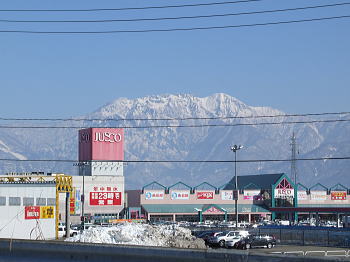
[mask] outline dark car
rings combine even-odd
[[[253,235],[246,237],[235,243],[234,247],[236,248],[243,249],[248,249],[256,247],[264,247],[271,248],[276,245],[276,240],[274,236],[266,235]]]
[[[202,232],[201,234],[197,235],[197,238],[202,238],[205,242],[206,246],[208,243],[209,238],[215,237],[216,236],[221,233],[223,232],[206,231],[208,232]]]

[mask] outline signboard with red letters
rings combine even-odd
[[[121,192],[119,192],[117,187],[113,186],[97,186],[93,187],[93,191],[90,192],[90,205],[93,206],[97,206],[95,205],[102,206],[108,206],[112,205],[113,206],[122,204],[122,197]]]
[[[214,191],[197,191],[196,193],[197,199],[207,200],[208,199],[214,199]]]
[[[346,191],[334,191],[332,192],[331,193],[331,200],[346,200],[346,193],[347,195]]]

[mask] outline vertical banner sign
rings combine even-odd
[[[76,191],[75,193],[76,189],[74,187],[70,195],[70,214],[73,215],[75,214],[75,206],[76,200],[75,202]]]
[[[25,209],[25,219],[39,219],[40,217],[40,207],[38,206],[26,206]]]
[[[80,188],[76,188],[75,193],[75,214],[80,214],[81,212],[80,205],[81,207],[81,193]]]
[[[197,193],[197,199],[207,200],[208,199],[213,199],[214,197],[214,192],[212,191],[200,191],[198,192]]]
[[[346,192],[344,191],[335,191],[331,192],[331,200],[346,200]]]

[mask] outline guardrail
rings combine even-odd
[[[314,262],[322,260],[327,261],[331,261],[340,258],[330,258],[297,256],[283,256],[276,254],[259,254],[248,251],[232,250],[216,250],[206,249],[202,250],[190,249],[163,248],[157,247],[131,246],[79,243],[52,241],[46,241],[20,240],[0,239],[0,261],[13,261],[20,262],[24,261],[28,262],[57,261],[93,262],[97,261],[112,262],[171,262],[179,261],[184,262],[223,262],[237,261],[254,262],[266,261],[269,262]]]
[[[328,251],[329,250],[318,250],[320,251],[315,250],[313,251],[282,251],[268,252],[271,254],[287,255],[300,256],[318,256],[331,257],[350,257],[350,250],[335,250],[337,251],[332,250]]]

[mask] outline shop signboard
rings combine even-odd
[[[90,206],[114,206],[121,205],[122,203],[122,194],[118,189],[116,186],[94,186],[90,192],[89,197],[90,195],[90,203],[89,201]]]
[[[97,206],[95,205],[102,206],[106,206],[113,205],[113,206],[117,205],[121,205],[121,192],[90,192],[90,205],[93,206]]]
[[[289,181],[285,178],[276,186],[276,187],[274,190],[274,197],[277,198],[285,199],[288,198],[294,198],[294,189]]]
[[[75,209],[76,199],[75,201],[76,194],[75,190],[77,189],[73,188],[72,193],[70,195],[70,214],[73,215],[75,214]]]
[[[25,209],[25,219],[39,219],[40,217],[40,206],[26,206]]]
[[[190,191],[188,190],[173,190],[169,193],[171,194],[171,199],[174,200],[188,200],[190,195]]]
[[[219,209],[214,206],[211,207],[204,212],[202,213],[206,214],[208,213],[211,214],[220,214],[224,213],[223,211]]]
[[[312,201],[325,201],[327,198],[327,192],[325,191],[310,191],[311,202]]]
[[[120,161],[124,160],[124,130],[116,128],[90,128],[79,130],[79,161],[103,160],[112,161],[110,160]]]
[[[275,189],[275,198],[294,198],[294,189]]]
[[[224,200],[234,200],[233,191],[231,190],[222,190],[221,193],[221,199]]]
[[[54,206],[40,206],[40,218],[43,219],[49,219],[54,218]]]
[[[144,193],[146,201],[147,200],[159,200],[164,199],[164,191],[160,191],[160,190],[158,191],[145,191]]]
[[[205,200],[214,199],[214,191],[197,191],[196,193],[197,199]]]
[[[261,200],[260,190],[244,190],[243,195],[243,199],[246,200]]]
[[[346,191],[334,191],[332,192],[331,193],[331,200],[346,200],[346,193],[347,195]]]
[[[75,191],[75,214],[80,214],[81,212],[81,208],[80,210],[81,204],[81,192],[80,188],[76,188]]]
[[[298,200],[307,200],[308,198],[307,192],[306,191],[298,190],[297,195]]]

